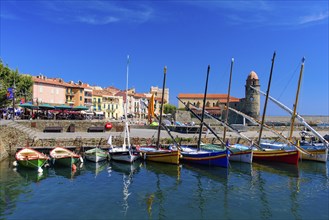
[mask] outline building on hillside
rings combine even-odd
[[[238,98],[231,96],[229,98],[229,106],[242,112],[256,119],[258,119],[260,115],[260,94],[256,91],[249,87],[253,86],[260,89],[259,79],[257,75],[254,71],[251,71],[248,76],[246,81],[245,90],[245,98]],[[227,101],[228,95],[226,94],[207,94],[205,110],[209,112],[212,116],[218,117],[224,120],[226,114],[225,109]],[[199,108],[202,108],[204,94],[179,94],[178,97],[182,100],[184,104],[190,103]],[[231,111],[229,113],[229,118],[228,122],[232,124],[238,124],[244,122],[242,117]],[[186,107],[180,102],[178,102],[178,109]],[[201,116],[201,110],[194,111]]]

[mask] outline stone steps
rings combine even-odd
[[[37,132],[33,130],[32,129],[17,123],[14,121],[9,121],[11,122],[7,123],[7,126],[14,128],[21,131],[25,133],[30,137],[28,138],[32,138],[36,136],[37,134]]]

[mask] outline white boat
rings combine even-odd
[[[85,152],[84,154],[86,159],[93,162],[98,162],[106,160],[108,157],[108,153],[104,150],[103,150],[100,148],[99,147],[95,147],[95,148],[90,149],[86,151]]]
[[[130,143],[129,130],[128,120],[127,113],[128,92],[128,82],[129,62],[129,55],[127,58],[127,70],[126,91],[126,103],[124,109],[125,117],[124,142],[122,146],[113,146],[112,143],[112,136],[109,137],[108,142],[110,146],[109,153],[110,159],[123,162],[127,162],[131,163],[140,157],[139,153],[136,152],[132,147]]]

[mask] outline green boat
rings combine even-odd
[[[38,169],[39,172],[42,172],[42,168],[41,167],[45,165],[49,158],[49,157],[42,153],[35,150],[31,148],[25,147],[17,152],[15,155],[16,160],[19,166],[25,167],[27,168]]]
[[[79,155],[68,149],[61,147],[56,147],[50,151],[50,156],[52,160],[54,165],[60,165],[70,167],[72,167],[74,163],[75,165],[79,160],[83,160],[82,159]]]

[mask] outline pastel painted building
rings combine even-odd
[[[36,103],[48,103],[52,105],[56,105],[65,104],[66,100],[66,83],[62,79],[58,78],[47,78],[46,76],[40,75],[38,76],[32,76],[33,85],[32,92],[33,102]]]

